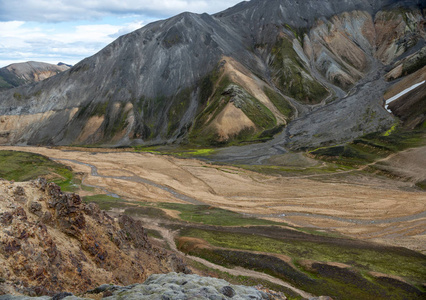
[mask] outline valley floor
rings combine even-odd
[[[35,147],[0,147],[0,150],[17,150],[42,154],[72,167],[75,172],[84,172],[83,185],[100,187],[106,192],[116,194],[127,201],[188,203],[210,205],[250,215],[321,230],[334,231],[358,239],[374,241],[390,245],[401,246],[424,253],[426,252],[426,193],[410,188],[406,184],[386,179],[380,179],[358,171],[327,175],[286,177],[261,174],[231,166],[216,165],[193,159],[181,159],[173,157],[143,153],[107,151],[103,152],[77,151]],[[404,152],[389,160],[380,163],[395,169],[409,157],[418,158],[418,164],[412,164],[419,170],[426,170],[418,166],[424,162],[426,147],[421,147],[412,153]],[[423,176],[420,171],[414,171],[419,176]],[[78,191],[83,195],[90,192]]]

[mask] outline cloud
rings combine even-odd
[[[241,1],[238,0],[219,1],[209,0],[80,0],[22,0],[18,1],[6,0],[0,0],[0,67],[16,62],[33,60],[54,63],[61,61],[70,64],[74,64],[86,57],[93,55],[115,39],[120,36],[140,28],[150,22],[169,17],[185,11],[214,13],[225,9]]]
[[[61,61],[72,64],[74,64],[84,58],[94,54],[110,43],[117,37],[137,29],[144,25],[144,21],[136,21],[120,25],[102,24],[85,25],[71,24],[58,29],[54,26],[50,26],[45,24],[40,27],[34,26],[34,23],[28,23],[21,21],[12,21],[10,22],[0,22],[0,28],[5,29],[0,31],[0,67],[7,65],[14,62],[20,62],[33,60],[54,63]]]
[[[153,18],[166,18],[184,11],[200,13],[206,12],[211,13],[217,12],[225,9],[241,1],[238,0],[230,1],[217,0],[158,0],[154,1],[150,0],[76,0],[72,1],[64,0],[22,0],[18,1],[0,0],[0,21],[17,21],[54,22],[60,22],[87,19],[98,19],[110,15],[132,15],[136,14],[144,16],[149,16]]]

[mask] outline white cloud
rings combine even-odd
[[[206,12],[211,13],[217,12],[225,9],[241,1],[238,0],[220,1],[206,0],[116,0],[76,0],[72,1],[64,0],[22,0],[18,1],[4,0],[0,0],[0,20],[5,21],[18,20],[44,22],[57,22],[100,18],[110,14],[119,15],[135,14],[160,18],[168,17],[179,13],[185,11],[200,13]]]
[[[16,62],[34,60],[55,63],[61,61],[70,64],[74,64],[86,57],[96,53],[119,36],[135,30],[152,21],[172,16],[185,11],[200,13],[206,12],[211,13],[221,11],[241,1],[237,0],[220,1],[206,0],[77,0],[72,1],[66,0],[0,0],[0,67]]]
[[[120,25],[101,24],[87,25],[74,25],[64,29],[55,29],[54,23],[51,27],[44,25],[42,29],[38,27],[33,27],[25,22],[19,21],[13,21],[9,22],[0,22],[0,28],[5,29],[0,31],[0,68],[10,63],[34,60],[39,60],[47,62],[56,62],[63,61],[66,63],[74,64],[84,58],[94,54],[110,43],[118,36],[140,28],[145,24],[141,21],[137,21]]]

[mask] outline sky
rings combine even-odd
[[[142,27],[147,24],[160,19],[165,19],[185,11],[200,13],[217,13],[242,1],[239,0],[101,0],[0,0],[0,68],[13,63],[31,61],[38,61],[56,64],[60,62],[73,65],[83,59],[96,53],[118,37]]]

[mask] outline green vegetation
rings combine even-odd
[[[159,231],[151,229],[145,229],[145,232],[146,230],[148,236],[151,237],[158,239],[163,239],[163,237]]]
[[[14,98],[19,101],[22,100],[22,95],[20,93],[16,92],[13,94],[13,96]]]
[[[206,266],[196,261],[186,259],[187,264],[191,266],[208,274],[209,276],[224,279],[232,284],[239,285],[252,286],[256,286],[260,285],[271,290],[284,293],[288,300],[299,300],[303,298],[292,290],[284,287],[280,285],[272,283],[268,281],[257,278],[252,278],[248,276],[235,276],[228,273],[217,270]]]
[[[99,195],[86,196],[82,198],[85,203],[89,203],[93,202],[97,204],[102,210],[110,210],[113,208],[123,208],[125,205],[125,201],[124,203],[123,199],[110,196],[103,194],[97,194]]]
[[[15,87],[8,82],[1,76],[0,77],[0,89],[5,89],[12,88]]]
[[[139,117],[142,118],[143,123],[142,124],[141,132],[139,133],[144,140],[148,140],[153,138],[159,134],[161,130],[161,126],[157,126],[165,119],[163,112],[165,106],[166,108],[166,103],[171,99],[161,95],[154,98],[150,98],[142,97],[133,103],[134,107],[139,114]]]
[[[191,143],[200,145],[221,146],[233,144],[237,144],[241,142],[254,142],[259,140],[260,131],[270,130],[276,126],[276,119],[272,112],[262,103],[239,86],[231,82],[228,76],[223,76],[220,80],[213,94],[209,97],[204,109],[198,115],[190,132],[189,139]],[[234,136],[231,137],[227,140],[221,140],[219,135],[211,124],[215,119],[223,110],[230,101],[233,101],[234,106],[242,110],[245,115],[256,125],[257,129],[251,128],[244,129]],[[205,98],[212,91],[212,82],[209,76],[204,79],[205,86],[201,91]]]
[[[119,107],[115,115],[111,114],[105,114],[104,129],[105,127],[105,140],[108,141],[115,137],[114,136],[122,131],[126,128],[128,124],[127,119],[129,112],[130,111],[125,109],[127,102],[122,102],[118,103]],[[92,115],[97,115],[105,113],[108,107],[108,102],[106,103],[98,104],[92,112]]]
[[[25,84],[25,80],[21,78],[20,78],[5,68],[0,68],[0,89],[4,88],[4,89],[16,87],[20,85],[21,85]]]
[[[272,53],[275,57],[271,63],[271,67],[274,72],[272,75],[274,81],[278,88],[286,94],[301,102],[313,104],[318,103],[328,95],[328,91],[319,83],[312,78],[301,60],[293,48],[292,42],[287,38],[281,38],[272,49]]]
[[[228,232],[223,230],[213,230],[191,229],[181,230],[181,236],[200,238],[219,248],[197,247],[194,241],[179,240],[178,245],[179,249],[189,254],[199,256],[216,263],[230,267],[239,266],[264,272],[290,282],[298,287],[314,294],[326,294],[339,299],[390,299],[407,299],[421,299],[423,291],[401,281],[374,278],[367,272],[374,271],[404,277],[410,282],[421,284],[426,277],[424,256],[416,252],[401,248],[394,248],[336,239],[324,239],[323,243],[311,239],[307,234],[305,238],[293,238],[289,237],[275,238],[266,237],[256,234]],[[286,262],[274,256],[267,254],[255,253],[246,251],[282,254],[291,257],[292,263]],[[320,262],[340,262],[352,267],[344,268],[325,264]],[[302,262],[306,260],[318,261],[309,268]],[[245,251],[238,251],[229,249],[239,249]]]
[[[179,147],[159,146],[134,146],[133,149],[137,152],[143,152],[164,155],[171,155],[183,158],[201,157],[205,157],[213,154],[216,150],[209,148],[202,148],[196,149],[192,148],[188,148],[184,146]]]
[[[319,175],[335,173],[338,174],[339,171],[347,171],[353,169],[351,166],[335,164],[330,162],[324,165],[320,166],[304,167],[291,167],[271,165],[234,165],[240,168],[264,174],[273,175],[291,176],[296,175]]]
[[[383,158],[393,153],[404,150],[408,148],[417,147],[426,144],[425,135],[426,131],[423,127],[415,130],[409,130],[399,127],[392,126],[392,128],[384,133],[371,133],[355,140],[351,143],[340,146],[327,147],[316,149],[309,153],[313,155],[317,158],[330,162],[334,162],[342,165],[353,166],[358,166],[367,164],[373,162],[378,159]]]
[[[177,203],[137,203],[142,206],[126,209],[126,214],[133,215],[142,215],[152,217],[171,218],[161,209],[173,210],[178,211],[180,220],[186,221],[192,223],[199,223],[207,225],[220,226],[245,226],[252,225],[250,226],[261,225],[280,225],[285,226],[286,224],[251,217],[247,217],[241,214],[227,210],[205,205],[179,204]]]
[[[426,51],[425,51],[421,53],[423,55],[418,56],[411,60],[404,63],[403,65],[403,69],[402,74],[404,75],[408,75],[413,73],[424,67],[426,64]]]
[[[176,210],[180,212],[179,216],[182,220],[190,222],[206,224],[206,225],[229,226],[263,225],[286,225],[285,223],[281,223],[249,217],[243,215],[238,213],[223,209],[205,205],[180,204],[174,203],[160,203],[158,206],[165,209]]]
[[[287,100],[278,93],[271,89],[265,86],[264,91],[266,95],[274,105],[283,115],[289,119],[294,116],[294,109]]]
[[[181,92],[173,98],[171,107],[169,108],[168,115],[168,125],[167,136],[171,138],[177,129],[178,129],[183,116],[189,107],[191,98],[191,89],[187,88]]]
[[[71,186],[73,176],[70,168],[49,159],[49,158],[42,155],[26,152],[14,151],[5,151],[0,151],[0,177],[8,180],[23,181],[33,180],[40,176],[50,176],[54,182],[65,188]]]

